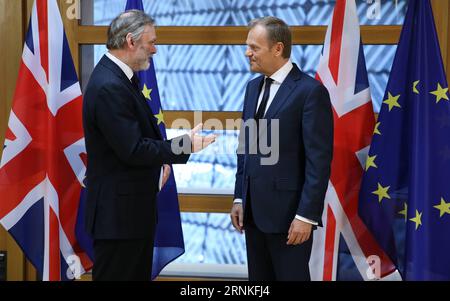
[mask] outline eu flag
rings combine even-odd
[[[447,83],[443,65],[431,7],[429,0],[410,0],[409,5],[379,116],[375,127],[361,188],[359,203],[359,214],[385,251],[396,265],[404,280],[450,280],[450,238],[450,108]]]
[[[152,270],[152,279],[154,279],[166,265],[184,253],[184,244],[176,185],[174,176],[172,171],[167,182],[158,195],[158,222],[155,235],[154,250]],[[153,60],[151,60],[149,70],[138,72],[140,83],[140,87],[156,119],[163,137],[166,138],[166,131],[157,82]],[[126,6],[125,10],[136,9],[143,10],[143,5],[142,0],[128,0]]]

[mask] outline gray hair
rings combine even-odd
[[[273,45],[278,42],[282,42],[284,46],[284,49],[282,54],[283,58],[290,58],[292,45],[292,35],[290,30],[287,24],[282,20],[278,18],[270,16],[266,16],[268,17],[264,17],[251,20],[248,25],[250,30],[258,25],[262,26],[266,29],[267,33],[267,37],[272,46]]]
[[[108,29],[107,36],[108,36],[106,46],[109,50],[120,49],[125,45],[126,41],[126,37],[130,32],[134,41],[138,41],[147,25],[153,26],[155,23],[154,19],[152,18],[144,12],[139,10],[129,10],[122,13],[115,18],[111,23]]]

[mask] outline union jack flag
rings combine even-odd
[[[86,155],[81,117],[82,105],[81,91],[70,52],[56,0],[35,0],[25,43],[0,166],[0,223],[12,235],[36,269],[43,280],[63,280],[72,279],[91,268],[92,263],[87,255],[80,249],[75,236],[75,226],[80,195],[86,168]]]
[[[373,238],[358,215],[358,200],[360,185],[375,124],[367,73],[356,8],[355,0],[337,0],[332,19],[328,27],[316,77],[326,86],[330,94],[334,116],[334,148],[330,180],[325,200],[325,207],[322,218],[324,227],[315,231],[312,255],[310,262],[311,279],[316,280],[366,280],[390,274],[395,271],[395,267]],[[372,254],[381,254],[381,257],[371,257]]]

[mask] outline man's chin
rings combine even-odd
[[[250,71],[254,73],[259,73],[260,72],[259,68],[257,68],[252,65],[250,65]]]
[[[148,62],[144,65],[140,66],[140,70],[138,71],[144,71],[148,70],[150,66],[150,62]]]

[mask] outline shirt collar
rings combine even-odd
[[[106,56],[114,62],[125,74],[130,81],[131,81],[131,79],[134,74],[132,69],[127,65],[119,59],[109,52],[108,53],[107,51]]]
[[[273,74],[269,77],[272,79],[276,82],[280,84],[283,82],[293,68],[293,65],[290,59],[284,65]]]

